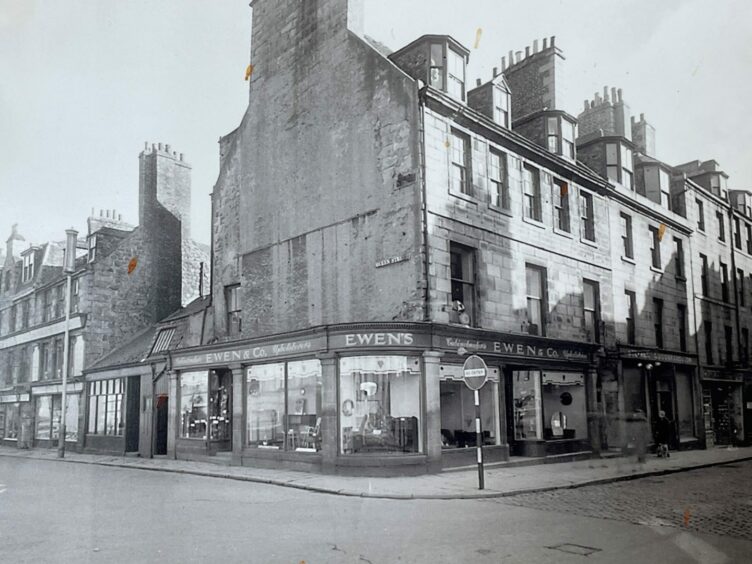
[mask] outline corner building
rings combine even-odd
[[[598,370],[604,345],[614,343],[610,242],[606,197],[609,183],[576,161],[576,119],[557,107],[557,75],[563,57],[552,38],[512,57],[488,82],[469,86],[465,72],[470,51],[449,36],[424,36],[390,56],[360,35],[360,3],[335,0],[314,2],[255,0],[253,10],[252,72],[249,107],[238,129],[220,140],[220,174],[213,192],[212,306],[200,314],[206,330],[151,356],[152,363],[169,353],[168,455],[181,458],[217,457],[236,464],[313,469],[329,472],[418,473],[475,461],[472,394],[462,380],[462,363],[469,354],[478,353],[489,365],[489,380],[481,391],[482,428],[488,462],[513,456],[586,455],[601,448],[602,405],[598,401]],[[529,134],[515,133],[515,122]]]

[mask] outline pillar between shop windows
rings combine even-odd
[[[337,376],[337,357],[333,354],[318,355],[321,364],[322,378],[322,403],[320,415],[321,419],[321,435],[322,441],[321,445],[322,469],[327,472],[333,472],[336,466],[337,450],[338,383]]]
[[[242,452],[245,442],[243,434],[244,430],[243,419],[243,369],[239,364],[228,367],[232,373],[232,465],[238,466],[242,465]]]
[[[594,456],[600,456],[601,452],[601,420],[597,397],[597,388],[598,372],[595,367],[589,367],[586,372],[587,419],[591,450]]]
[[[168,420],[167,443],[167,457],[176,459],[176,439],[178,428],[177,392],[178,378],[177,372],[173,371],[168,371],[168,378],[169,385],[168,392]]]
[[[434,351],[425,351],[423,355],[425,376],[425,409],[426,431],[425,449],[429,471],[439,469],[441,465],[441,420],[440,397],[440,364],[442,353]]]

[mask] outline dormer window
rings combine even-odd
[[[547,147],[550,152],[555,153],[570,159],[574,159],[575,155],[575,124],[561,116],[547,117]]]
[[[660,201],[661,205],[671,210],[670,183],[670,175],[664,169],[659,169],[659,175]]]
[[[33,251],[23,257],[22,282],[26,283],[32,279],[35,271],[35,254]]]
[[[634,190],[633,157],[632,150],[624,144],[618,143],[606,143],[606,169],[608,178],[613,181],[621,184],[631,190]]]
[[[432,43],[430,46],[430,85],[438,89],[446,92],[460,101],[465,101],[465,67],[466,59],[464,55],[447,46],[445,43]]]
[[[510,104],[510,93],[504,88],[500,86],[496,86],[493,90],[494,107],[493,112],[493,118],[495,122],[507,128],[510,126],[509,112]]]
[[[97,244],[97,235],[91,235],[88,239],[88,261],[89,263],[93,262],[96,258]]]

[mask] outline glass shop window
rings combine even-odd
[[[320,415],[322,378],[320,360],[309,359],[295,362],[258,365],[249,368],[247,374],[247,426],[248,446],[262,448],[302,452],[318,452],[321,448],[321,419]]]
[[[462,365],[442,365],[440,379],[440,400],[442,447],[446,449],[476,447],[476,441],[474,393],[464,382]],[[479,391],[481,411],[481,428],[484,445],[501,445],[500,437],[499,416],[500,411],[498,390],[499,382],[499,369],[489,367],[489,379]]]
[[[89,383],[89,416],[87,434],[122,436],[124,431],[124,379],[103,380]]]
[[[368,356],[340,358],[340,449],[343,454],[393,454],[422,452],[423,448],[420,427],[421,399],[420,373],[420,360],[416,357],[392,356]]]
[[[570,439],[584,439],[588,438],[587,421],[587,414],[585,396],[585,382],[583,373],[569,372],[542,372],[542,397],[543,435],[545,440]]]
[[[179,389],[181,412],[181,438],[206,439],[208,424],[208,380],[206,372],[185,372],[180,375],[180,385]]]
[[[59,438],[62,399],[60,395],[51,396],[47,396],[40,396],[36,398],[35,438],[41,440],[58,440]],[[69,396],[67,400],[66,413],[66,441],[75,441],[78,437],[78,396]]]
[[[20,403],[10,403],[0,407],[0,439],[13,440],[17,440],[19,431],[19,417]]]
[[[514,436],[516,440],[542,440],[541,398],[540,379],[540,373],[536,371],[515,371],[512,378],[513,382],[513,402]]]

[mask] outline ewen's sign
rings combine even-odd
[[[472,352],[483,352],[490,354],[528,358],[559,360],[576,360],[585,361],[589,359],[588,351],[573,347],[545,346],[497,340],[484,340],[443,336],[436,336],[439,342],[435,345],[440,348],[456,350],[462,348]]]
[[[206,352],[196,353],[191,355],[175,356],[173,360],[173,365],[178,368],[188,366],[202,366],[217,365],[238,362],[256,361],[290,355],[310,353],[325,349],[325,338],[320,336],[312,338],[271,343]]]
[[[430,347],[430,338],[427,334],[408,332],[393,332],[385,331],[381,332],[365,331],[330,335],[329,344],[331,349],[366,348],[374,347],[379,348]]]

